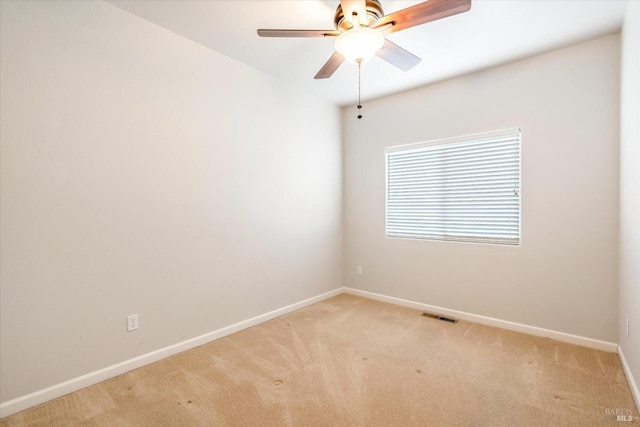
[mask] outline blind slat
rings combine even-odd
[[[439,143],[437,141],[413,146],[391,148],[386,150],[387,168],[386,226],[387,236],[511,244],[519,244],[520,228],[520,130],[514,129],[495,133],[456,138]]]

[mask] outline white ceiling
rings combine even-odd
[[[422,62],[412,70],[404,73],[376,56],[362,67],[362,100],[368,100],[416,87],[616,32],[620,29],[627,2],[620,0],[472,0],[471,11],[387,35],[390,40],[422,58]],[[327,80],[313,80],[314,76],[332,54],[334,39],[307,39],[261,38],[256,33],[257,28],[307,29],[333,29],[333,17],[340,0],[215,0],[201,1],[179,0],[106,0],[111,4],[239,61],[290,83],[338,105],[348,105],[357,103],[357,67],[346,62]],[[386,15],[421,1],[381,0]]]

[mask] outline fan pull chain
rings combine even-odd
[[[358,103],[357,108],[359,112],[357,118],[360,119],[362,118],[361,109],[362,109],[361,100],[361,63],[359,63],[358,66]]]

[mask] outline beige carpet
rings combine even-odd
[[[61,426],[77,425],[98,426],[502,426],[639,426],[638,414],[617,355],[462,321],[453,324],[421,316],[419,311],[348,295],[341,295],[290,314],[36,407],[0,421],[2,427],[24,425]],[[633,422],[615,421],[614,409],[631,411]]]

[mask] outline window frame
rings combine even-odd
[[[522,241],[522,132],[520,128],[509,128],[496,131],[485,132],[410,144],[406,144],[386,147],[384,151],[385,159],[385,238],[400,239],[457,242],[514,246],[520,246]],[[389,234],[389,186],[390,182],[389,171],[389,155],[393,153],[419,151],[429,147],[449,145],[459,143],[478,142],[484,140],[498,140],[510,137],[517,140],[517,180],[514,189],[517,193],[517,234],[514,238],[498,237],[464,236],[446,235],[446,227],[441,227],[444,233],[440,236],[422,235],[418,233],[407,235]],[[444,210],[444,205],[440,208]]]

